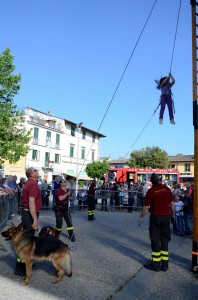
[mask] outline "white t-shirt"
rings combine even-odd
[[[174,203],[174,204],[176,216],[183,216],[183,211],[177,213],[177,211],[181,209],[184,204],[182,201],[177,201],[175,202]]]

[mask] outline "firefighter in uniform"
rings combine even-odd
[[[66,187],[66,181],[65,179],[61,179],[60,182],[60,188],[57,189],[55,193],[56,201],[55,218],[56,216],[56,226],[55,230],[57,231],[57,236],[59,237],[60,234],[62,229],[63,221],[63,217],[67,225],[67,229],[71,242],[75,242],[75,237],[73,233],[73,227],[72,222],[69,205],[70,196],[70,192]]]
[[[139,221],[139,226],[142,219],[149,209],[150,207],[150,217],[149,232],[150,236],[152,253],[151,258],[151,262],[145,266],[145,268],[158,272],[162,267],[162,271],[168,271],[168,263],[169,257],[168,248],[168,244],[171,239],[170,226],[170,214],[175,215],[174,210],[174,200],[170,189],[165,185],[159,183],[159,178],[154,172],[151,176],[150,180],[153,186],[147,191],[143,209],[141,213]]]
[[[95,220],[95,192],[97,189],[96,184],[96,180],[93,180],[88,190],[88,221],[92,221]]]

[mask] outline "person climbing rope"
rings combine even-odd
[[[175,124],[173,112],[174,104],[172,97],[171,87],[174,85],[175,81],[175,80],[171,73],[169,73],[168,77],[163,77],[158,81],[159,80],[155,80],[155,81],[157,84],[156,88],[161,90],[160,105],[161,106],[159,118],[159,124],[163,124],[163,117],[165,109],[166,104],[167,104],[169,112],[170,122],[171,124]],[[170,80],[171,78],[171,82]]]

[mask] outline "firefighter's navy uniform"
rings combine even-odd
[[[173,196],[170,189],[165,185],[162,184],[157,181],[155,185],[154,182],[152,186],[147,192],[144,204],[145,207],[150,207],[150,218],[149,231],[151,243],[152,252],[151,257],[151,262],[148,268],[158,272],[162,266],[162,271],[166,271],[168,268],[169,253],[168,252],[168,244],[171,239],[170,226],[170,208],[173,207]],[[152,175],[151,177],[151,183],[152,181]]]
[[[61,187],[57,189],[55,193],[56,199],[56,207],[55,211],[56,225],[57,236],[59,236],[61,232],[63,223],[63,218],[67,224],[67,230],[71,241],[74,242],[75,242],[75,237],[73,232],[73,228],[70,210],[69,207],[69,201],[68,197],[69,190],[65,188],[66,184],[66,181],[62,179],[61,178],[60,183]]]
[[[96,182],[97,181],[93,180],[88,190],[88,221],[92,221],[95,220],[95,192],[97,188],[96,187]]]

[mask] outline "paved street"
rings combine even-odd
[[[53,267],[50,262],[40,262],[36,264],[33,270],[33,275],[28,286],[24,287],[21,284],[21,278],[14,275],[13,272],[15,264],[15,253],[11,244],[0,237],[0,246],[7,251],[0,251],[0,295],[1,299],[21,299],[47,299],[102,300],[153,299],[175,299],[198,299],[198,277],[190,272],[191,264],[192,236],[188,236],[183,238],[173,235],[170,244],[170,268],[167,273],[163,272],[156,273],[145,269],[143,265],[150,257],[150,243],[148,235],[148,215],[140,228],[137,224],[139,213],[135,212],[131,214],[126,212],[102,212],[96,209],[96,221],[90,222],[87,221],[87,211],[79,211],[75,210],[72,215],[76,238],[76,242],[72,243],[68,240],[65,223],[61,235],[61,239],[70,244],[73,264],[73,274],[72,278],[65,277],[60,283],[56,285],[52,283],[52,278],[48,273],[52,271]],[[40,217],[40,226],[50,225],[55,226],[55,221],[53,210],[42,210]],[[14,215],[12,222],[17,224],[21,221]]]

